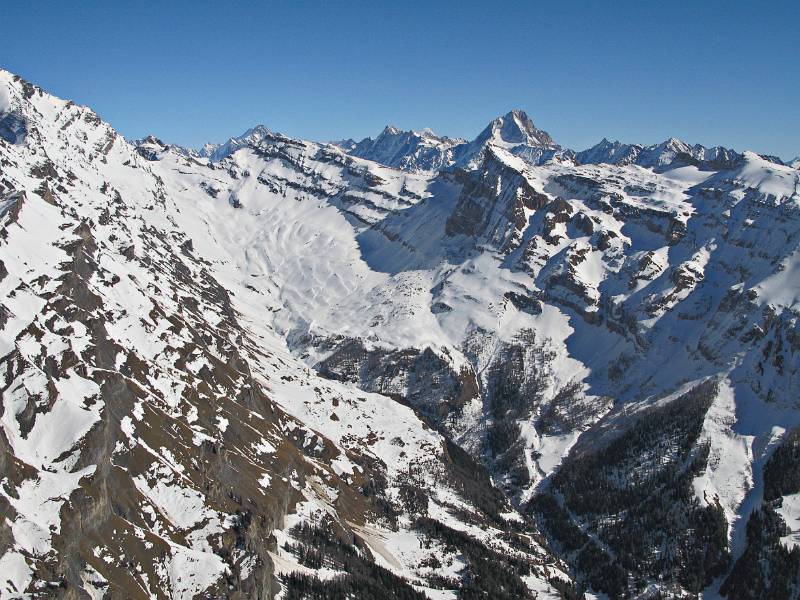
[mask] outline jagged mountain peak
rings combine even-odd
[[[241,148],[253,145],[257,145],[276,134],[262,123],[248,129],[239,136],[229,138],[225,143],[217,144],[207,143],[201,149],[197,151],[197,155],[204,158],[207,158],[213,162],[217,162],[229,156]]]
[[[154,134],[150,134],[139,140],[135,140],[133,143],[137,145],[144,144],[155,144],[161,146],[165,146],[164,142],[158,138]]]
[[[555,158],[572,157],[572,151],[563,151],[547,132],[537,128],[530,117],[523,110],[515,109],[494,119],[487,126],[473,141],[457,149],[455,164],[470,169],[479,165],[483,158],[485,148],[490,145],[502,148],[521,158],[530,164],[541,164]]]
[[[643,146],[624,143],[617,140],[611,141],[605,137],[602,140],[590,148],[576,154],[576,161],[580,164],[595,164],[604,163],[622,165],[635,163]]]
[[[388,123],[374,141],[387,137],[419,138],[423,140],[431,140],[439,142],[460,143],[465,141],[461,139],[438,135],[433,129],[427,127],[420,130],[413,129],[405,130],[401,129],[394,125]],[[372,138],[365,138],[366,141]]]
[[[395,135],[400,134],[402,130],[391,124],[387,124],[381,132],[380,136],[389,135]]]
[[[618,140],[611,141],[607,137],[603,137],[599,142],[591,148],[602,148],[612,146],[618,146],[623,144]]]
[[[169,146],[153,134],[150,134],[145,137],[131,142],[139,155],[148,160],[158,160],[162,153],[168,150]]]
[[[245,131],[238,139],[244,138],[248,138],[252,139],[261,138],[272,134],[273,132],[263,124],[257,124],[257,125]]]
[[[165,154],[170,152],[188,158],[201,158],[203,157],[197,150],[177,144],[172,144],[165,142],[153,134],[150,134],[145,137],[130,142],[138,154],[149,161],[161,160]]]
[[[665,146],[672,147],[688,147],[688,144],[676,137],[672,136],[659,145]]]
[[[335,146],[348,153],[352,151],[356,147],[358,142],[351,138],[345,138],[343,139],[330,141],[329,144]]]
[[[500,147],[533,164],[538,164],[555,157],[561,150],[548,133],[537,128],[532,120],[523,110],[515,109],[492,120],[472,142],[461,139],[438,135],[429,128],[418,130],[403,130],[388,124],[375,139],[366,138],[354,146],[338,145],[353,155],[393,167],[413,172],[435,170],[455,164],[462,167],[472,168],[479,164],[488,145]]]
[[[590,148],[590,150],[595,150],[611,148],[615,148],[617,149],[622,148],[637,147],[641,148],[643,146],[636,144],[632,144],[620,141],[621,140],[610,140],[605,137],[602,140]]]
[[[692,145],[676,137],[671,137],[661,142],[647,146],[611,141],[605,138],[589,149],[579,152],[574,157],[579,164],[613,164],[622,166],[632,164],[660,171],[682,166],[692,165],[704,170],[717,170],[734,168],[742,159],[742,154],[722,146],[706,147],[700,144]]]
[[[524,144],[531,147],[559,148],[547,132],[537,128],[532,120],[523,110],[513,109],[504,115],[496,118],[477,136],[476,141],[484,142],[489,141],[506,145]]]
[[[341,147],[354,156],[371,160],[392,167],[412,172],[428,171],[441,169],[451,163],[453,148],[465,143],[464,140],[439,136],[427,127],[421,131],[411,130],[402,130],[392,125],[387,125],[375,139],[367,137],[350,148]]]
[[[257,144],[265,139],[275,135],[275,133],[264,125],[262,124],[258,124],[248,129],[239,136],[229,138],[226,144],[237,145],[244,145]]]

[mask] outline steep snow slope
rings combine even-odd
[[[536,527],[493,489],[477,465],[418,419],[410,409],[386,397],[318,377],[292,355],[266,316],[284,300],[269,278],[291,275],[285,249],[254,263],[271,269],[256,274],[222,229],[209,230],[204,218],[234,226],[245,202],[267,211],[271,203],[299,204],[253,177],[236,174],[232,161],[223,169],[147,139],[146,158],[88,109],[55,98],[9,73],[0,72],[4,119],[24,123],[25,138],[0,142],[1,180],[0,276],[3,378],[0,441],[0,573],[0,597],[102,596],[191,598],[198,595],[260,597],[291,594],[310,586],[373,586],[389,595],[454,597],[459,589],[491,584],[482,570],[487,563],[508,585],[558,595],[548,581],[569,585],[557,562],[537,541]],[[297,177],[284,171],[269,183],[293,190]],[[336,171],[357,181],[370,180],[368,171],[354,167]],[[446,579],[430,568],[436,561],[453,565]],[[240,193],[243,203],[231,201],[230,192]],[[456,535],[461,543],[442,542]]]

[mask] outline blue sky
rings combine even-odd
[[[494,117],[520,107],[561,144],[581,150],[605,137],[652,144],[674,135],[687,141],[774,153],[788,159],[800,153],[800,2],[626,2],[357,2],[178,2],[27,2],[4,0],[0,65],[59,95],[93,107],[123,134],[131,138],[153,133],[167,141],[191,145],[223,140],[259,122],[292,136],[318,140],[374,135],[388,122],[403,128],[431,127],[439,133],[472,138]]]

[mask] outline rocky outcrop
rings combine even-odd
[[[449,236],[465,236],[498,249],[501,253],[513,250],[520,242],[527,223],[527,211],[542,209],[549,200],[547,196],[535,189],[518,169],[508,163],[501,150],[487,148],[480,169],[473,171],[455,170],[449,176],[461,186],[456,205],[445,223],[445,234]]]
[[[465,405],[479,397],[480,392],[472,370],[455,371],[446,357],[438,356],[430,347],[420,351],[416,349],[389,350],[377,348],[369,349],[360,341],[351,339],[339,343],[326,359],[317,364],[315,368],[323,376],[354,384],[362,389],[392,397],[413,407],[431,423],[445,431],[458,420]]]

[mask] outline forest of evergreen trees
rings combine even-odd
[[[535,497],[528,508],[540,518],[546,529],[572,558],[573,565],[580,577],[596,591],[604,592],[613,598],[625,598],[642,590],[646,579],[667,575],[691,592],[699,592],[724,571],[729,561],[727,545],[727,524],[721,506],[702,503],[695,496],[691,481],[706,468],[708,448],[697,443],[706,413],[717,393],[717,382],[708,380],[664,406],[648,409],[621,434],[600,449],[570,455],[553,479],[550,490]]]
[[[417,591],[402,578],[377,565],[366,555],[368,551],[357,537],[350,544],[342,538],[343,532],[337,532],[331,525],[313,526],[305,522],[289,531],[297,543],[287,545],[286,549],[295,554],[301,564],[312,569],[326,567],[347,573],[328,580],[323,580],[315,576],[293,573],[283,577],[287,589],[286,600],[343,600],[357,598],[361,600],[425,600],[427,596]]]
[[[800,547],[789,548],[780,539],[789,533],[788,527],[775,508],[781,505],[783,496],[800,493],[800,429],[795,429],[787,434],[765,465],[764,472],[764,492],[762,506],[751,514],[747,523],[747,545],[743,554],[736,562],[729,576],[720,590],[731,600],[797,600],[800,596]]]

